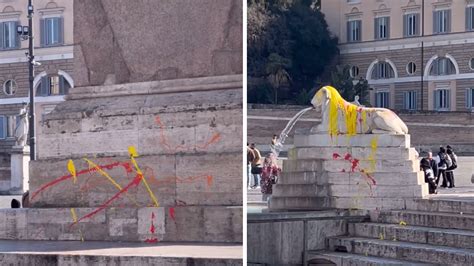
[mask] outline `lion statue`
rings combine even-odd
[[[311,103],[316,110],[322,112],[322,122],[317,126],[312,128],[312,133],[321,132],[325,132],[331,135],[347,134],[348,135],[376,133],[374,134],[408,134],[408,129],[406,125],[395,113],[388,109],[384,108],[370,108],[355,105],[344,100],[336,89],[330,86],[323,86],[314,96]]]

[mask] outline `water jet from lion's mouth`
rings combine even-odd
[[[283,147],[283,145],[289,133],[298,120],[308,111],[311,110],[316,110],[316,109],[313,105],[312,107],[308,107],[303,109],[300,111],[292,118],[290,120],[280,134],[277,143],[272,147],[271,151],[274,155],[276,159],[277,158]]]

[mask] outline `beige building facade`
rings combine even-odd
[[[400,110],[465,111],[473,111],[474,101],[474,0],[322,0],[321,9],[325,16],[331,32],[339,38],[339,46],[342,63],[351,66],[350,74],[355,79],[366,78],[370,86],[370,101],[373,106],[385,107]]]
[[[36,124],[41,123],[42,116],[51,111],[60,102],[64,101],[64,96],[70,88],[74,87],[73,68],[73,1],[67,0],[33,0],[34,7],[33,28],[35,52],[35,61],[41,64],[35,67],[35,76],[34,80],[36,108]],[[11,172],[10,168],[11,150],[15,142],[13,135],[16,124],[16,118],[23,104],[29,102],[28,66],[27,59],[28,41],[21,39],[17,33],[17,25],[28,26],[27,12],[28,0],[0,0],[0,194],[9,194]],[[37,126],[36,136],[41,135],[41,127]]]

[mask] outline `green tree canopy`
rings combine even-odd
[[[324,15],[319,11],[319,1],[311,0],[248,0],[248,72],[249,78],[263,80],[268,83],[267,87],[273,88],[273,95],[278,95],[274,99],[254,96],[259,94],[254,91],[262,87],[262,81],[254,84],[249,83],[249,102],[261,102],[263,98],[273,102],[302,102],[301,98],[314,88],[318,79],[338,53],[337,39],[330,35],[327,24],[324,19]]]

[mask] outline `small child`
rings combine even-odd
[[[278,176],[281,170],[274,161],[274,156],[271,152],[271,154],[265,157],[262,171],[261,186],[261,191],[263,195],[263,201],[268,201],[271,196],[272,192],[272,185],[276,183],[278,178]]]
[[[425,178],[425,182],[429,184],[429,193],[432,194],[437,194],[437,186],[435,182],[436,178],[430,165],[430,162],[425,158],[423,158],[420,162],[420,168],[423,170]]]

